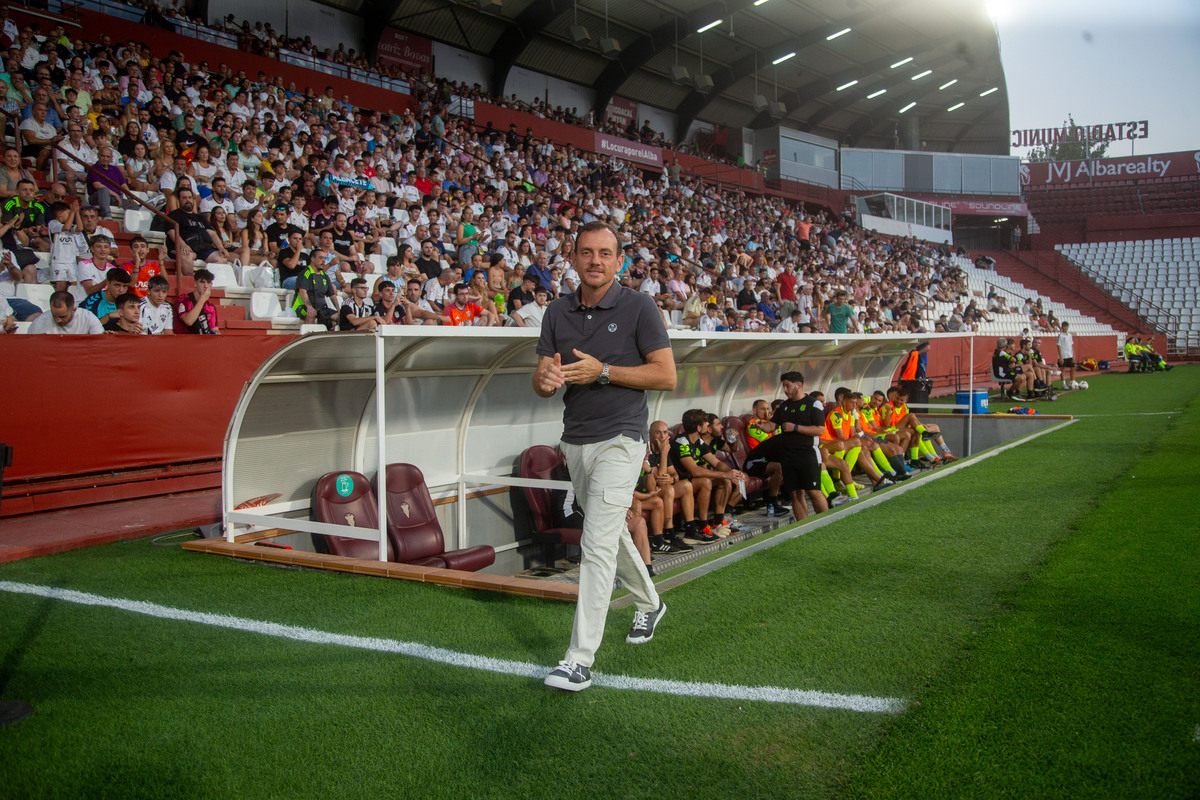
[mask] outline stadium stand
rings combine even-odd
[[[1146,316],[1153,324],[1168,332],[1168,345],[1177,348],[1200,347],[1200,237],[1182,239],[1099,242],[1060,245],[1056,248],[1102,286],[1131,308]]]
[[[979,313],[987,290],[1008,294],[1010,307],[1036,295],[1021,284],[989,276],[946,250],[865,231],[842,217],[834,203],[823,208],[717,186],[694,170],[669,180],[627,163],[554,141],[474,125],[471,103],[484,102],[566,126],[588,126],[588,115],[513,98],[488,97],[477,87],[374,68],[349,54],[305,52],[305,44],[227,21],[204,37],[197,25],[176,19],[177,30],[196,37],[198,54],[218,62],[225,44],[321,69],[310,74],[319,86],[334,63],[352,82],[414,96],[416,102],[402,113],[385,114],[352,105],[349,95],[302,93],[282,78],[202,70],[178,53],[150,53],[148,46],[59,39],[58,60],[13,67],[32,81],[48,77],[54,104],[68,120],[66,85],[77,82],[90,88],[93,106],[79,119],[89,163],[107,145],[125,180],[146,179],[161,210],[181,214],[174,192],[187,181],[203,196],[198,211],[225,204],[237,222],[216,236],[223,246],[206,259],[216,279],[211,295],[221,333],[316,331],[266,257],[240,263],[260,237],[239,229],[258,210],[286,206],[290,223],[311,234],[327,226],[321,202],[329,197],[352,220],[321,264],[335,290],[329,302],[335,312],[350,303],[347,266],[359,265],[371,283],[384,274],[386,254],[404,249],[402,276],[423,280],[421,296],[409,299],[402,290],[392,320],[414,322],[421,303],[438,314],[452,302],[433,275],[451,268],[451,286],[483,270],[488,292],[475,292],[463,311],[467,319],[487,319],[470,308],[477,304],[509,322],[526,271],[556,295],[571,288],[570,229],[592,219],[608,219],[631,238],[626,285],[656,295],[671,326],[701,327],[704,308],[693,295],[707,285],[720,311],[722,330],[828,332],[831,321],[822,311],[843,290],[853,310],[847,329],[868,332],[966,330],[1016,336],[1040,318],[1027,313]],[[135,233],[162,234],[153,211],[114,204],[110,222],[122,260]],[[1113,332],[1103,321],[1050,301],[1043,310],[1053,319],[1070,321],[1079,334]],[[28,170],[47,199],[64,195],[63,169]],[[164,258],[176,300],[194,290],[189,269]],[[674,147],[664,134],[645,128],[610,131],[643,142]],[[417,256],[426,238],[432,239],[438,266],[423,273]],[[230,189],[224,202],[212,197],[212,180],[224,176]],[[26,24],[19,34],[36,43],[39,31]],[[237,190],[249,177],[261,181],[248,194]],[[695,212],[701,203],[717,212],[710,220]],[[139,139],[149,150],[144,164],[134,149]],[[211,250],[202,228],[194,249]],[[84,181],[78,181],[78,203],[86,203]],[[318,243],[306,235],[305,259]],[[0,281],[0,295],[14,290]]]

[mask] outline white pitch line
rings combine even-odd
[[[36,596],[84,605],[114,608],[153,617],[194,623],[317,644],[326,644],[403,655],[444,664],[539,680],[547,675],[551,669],[542,665],[463,653],[418,643],[334,633],[296,626],[240,618],[229,615],[190,611],[143,601],[107,597],[73,590],[0,580],[0,591]],[[748,701],[758,701],[875,713],[898,713],[904,709],[904,701],[897,698],[885,698],[770,687],[757,687],[630,677],[593,672],[593,683],[605,687],[693,697]]]

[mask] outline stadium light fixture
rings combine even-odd
[[[718,19],[699,28],[696,32],[701,34],[722,24],[723,20],[722,19]]]
[[[952,112],[964,106],[965,106],[965,102],[960,102],[952,106],[947,109],[948,112]]]
[[[840,92],[857,84],[858,84],[859,80],[853,80],[838,87],[837,87],[836,91]]]
[[[979,97],[985,97],[993,93],[998,91],[998,87],[993,87],[979,94]]]
[[[939,87],[939,91],[945,90],[951,86],[955,85],[958,81],[958,79],[953,79],[948,82],[940,86]]]
[[[903,114],[910,110],[916,106],[916,102],[914,101],[900,109],[899,114]]]
[[[792,52],[774,60],[772,63],[777,66],[782,63],[796,56],[796,51],[792,51]]]
[[[923,78],[931,74],[933,70],[926,70],[913,76],[910,80],[915,81]]]
[[[831,41],[851,32],[851,28],[847,27],[826,37],[826,41]]]
[[[913,61],[915,59],[912,57],[908,57],[891,65],[889,69],[895,69]]]
[[[868,95],[866,99],[873,99],[886,93],[888,89],[882,89]]]

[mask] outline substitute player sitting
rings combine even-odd
[[[889,402],[884,408],[889,410],[891,424],[898,429],[908,428],[916,433],[909,448],[910,459],[915,461],[919,459],[927,461],[934,465],[957,460],[946,445],[939,428],[936,424],[924,425],[915,414],[911,413],[907,406],[908,391],[901,386],[891,386],[887,394]],[[935,443],[943,454],[939,457],[933,446]]]
[[[671,450],[673,445],[670,427],[663,421],[655,421],[649,428],[650,443],[643,467],[644,479],[651,478],[655,484],[669,483],[673,488],[673,498],[679,501],[684,523],[684,534],[690,538],[698,529],[694,514],[694,489],[691,481],[682,479],[671,462]],[[674,532],[674,516],[668,516],[664,520],[663,543],[670,546],[664,550],[652,544],[652,548],[659,552],[674,552],[689,551],[694,548],[684,542],[682,536]],[[667,522],[671,524],[672,537],[667,537]]]
[[[880,424],[877,405],[873,404],[876,399],[882,404],[884,397],[882,392],[875,392],[869,400],[856,391],[853,395],[859,412],[859,425],[864,435],[877,444],[877,449],[871,454],[882,470],[884,463],[891,467],[893,480],[904,480],[911,476],[912,470],[905,465],[903,457],[904,448],[890,440],[888,436],[897,437],[896,432],[890,432]]]
[[[735,482],[746,480],[745,474],[721,462],[710,447],[701,440],[701,433],[708,428],[707,413],[700,409],[690,409],[684,413],[682,421],[684,433],[675,439],[671,452],[671,460],[679,475],[686,477],[692,482],[695,494],[699,530],[691,537],[698,541],[708,543],[718,540],[716,529],[725,523],[725,509]],[[715,516],[709,517],[710,501],[715,512]]]
[[[878,450],[878,445],[864,433],[859,423],[857,407],[851,390],[847,387],[839,387],[835,392],[836,404],[830,411],[826,418],[826,434],[835,442],[842,446],[842,457],[851,468],[857,467],[863,471],[872,482],[873,491],[895,484],[891,477],[894,473],[890,465],[886,465],[882,473],[873,460],[872,452]]]
[[[649,535],[649,548],[655,552],[670,553],[693,549],[680,541],[676,543],[674,527],[674,508],[676,485],[668,470],[670,435],[659,437],[659,452],[655,453],[648,449],[642,465],[642,473],[634,492],[635,501],[640,503],[643,510],[648,511],[650,516]],[[651,433],[652,447],[656,437]],[[688,490],[690,499],[690,484]]]

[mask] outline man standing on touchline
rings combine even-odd
[[[606,223],[592,222],[580,227],[572,263],[580,278],[580,289],[553,302],[546,311],[537,348],[539,363],[531,381],[539,397],[551,398],[565,383],[562,446],[576,496],[584,512],[579,591],[570,646],[565,659],[544,679],[547,686],[576,692],[591,686],[591,667],[602,638],[615,574],[634,597],[636,611],[627,642],[635,645],[649,641],[666,610],[626,529],[625,518],[641,468],[648,428],[647,390],[673,391],[677,381],[672,349],[659,310],[651,297],[626,288],[614,280],[622,263],[620,241],[616,230]]]

